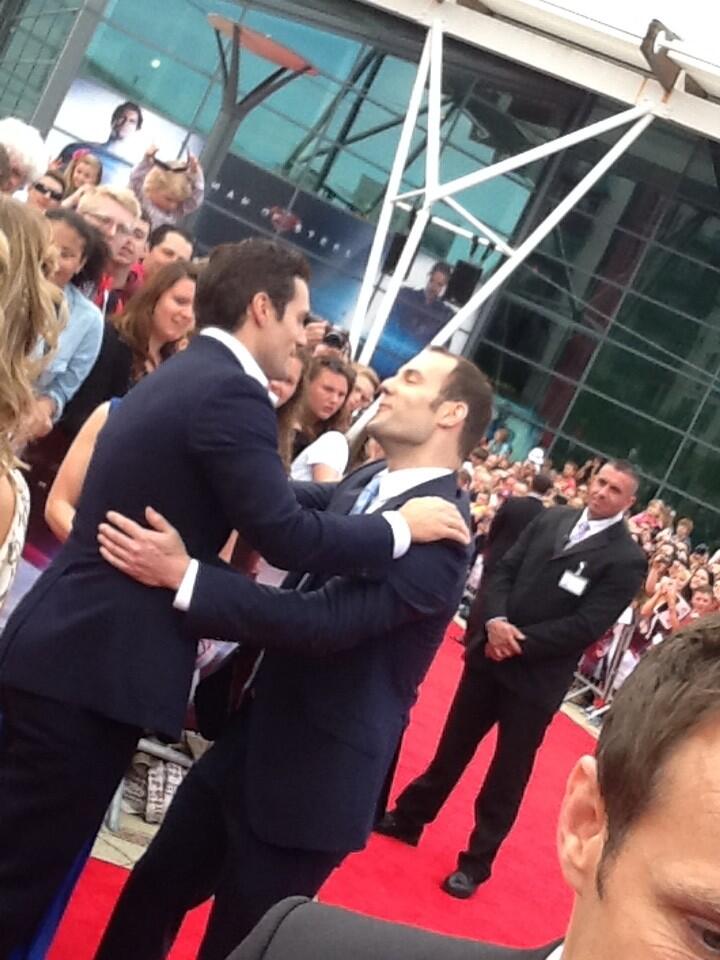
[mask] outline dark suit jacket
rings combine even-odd
[[[483,572],[483,578],[488,577],[508,550],[512,546],[525,528],[544,508],[541,500],[535,497],[526,496],[524,497],[510,497],[504,502],[493,519],[489,530],[484,553]]]
[[[253,642],[266,647],[246,716],[215,745],[215,762],[241,771],[237,789],[242,792],[251,828],[263,841],[284,847],[344,853],[363,848],[371,831],[378,797],[421,683],[461,598],[469,551],[449,541],[412,546],[406,556],[393,563],[384,579],[315,576],[302,582],[299,590],[281,590],[254,584],[232,571],[201,564],[188,616],[195,632]],[[361,469],[338,485],[306,485],[302,497],[334,514],[347,512],[379,466],[374,464]],[[440,496],[456,504],[468,516],[467,501],[452,474],[417,486],[385,506],[394,508],[414,496]]]
[[[96,711],[113,719],[175,736],[182,728],[199,637],[189,629],[185,617],[173,608],[173,593],[140,585],[102,561],[97,548],[97,526],[111,508],[142,522],[147,504],[161,511],[180,532],[192,556],[213,562],[233,528],[276,566],[351,573],[368,567],[383,575],[392,564],[392,535],[388,523],[379,516],[345,517],[302,509],[290,488],[277,451],[276,417],[265,390],[245,373],[230,349],[210,337],[198,336],[188,348],[138,384],[112,414],[100,435],[86,478],[71,537],[53,563],[15,610],[0,640],[0,683]]]
[[[550,710],[556,709],[566,692],[581,654],[610,628],[637,593],[646,575],[647,563],[644,552],[632,539],[623,521],[565,550],[569,535],[581,512],[567,507],[556,507],[543,512],[527,527],[515,544],[499,563],[483,590],[481,622],[474,622],[467,655],[468,665],[493,672],[497,679],[519,695]],[[495,617],[505,617],[526,634],[521,655],[497,663],[484,657],[485,623]],[[581,561],[585,564],[583,574],[590,581],[583,596],[575,596],[558,585],[565,571],[575,571]]]
[[[340,960],[545,960],[557,944],[534,950],[517,950],[429,932],[418,928],[387,922],[307,900],[301,897],[293,897],[280,902],[268,912],[244,941],[229,955],[228,960]]]
[[[522,532],[544,509],[542,502],[535,497],[510,497],[501,506],[491,524],[488,534],[483,559],[482,577],[479,588],[471,605],[467,623],[467,634],[470,638],[485,622],[483,613],[484,605],[484,590],[501,559],[514,544]]]

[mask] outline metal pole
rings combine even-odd
[[[429,70],[430,48],[430,34],[428,34],[420,60],[405,119],[402,128],[385,195],[350,327],[350,341],[352,353],[356,352],[366,315],[372,296],[375,279],[380,270],[382,255],[391,222],[395,199],[401,183],[407,157],[416,123]]]
[[[457,313],[432,339],[431,345],[445,345],[462,325],[502,284],[589,190],[610,168],[613,164],[646,129],[655,117],[647,111],[651,108],[646,107],[641,117],[570,192],[547,217],[528,236],[511,257],[509,257]]]
[[[428,198],[434,201],[443,199],[449,195],[455,194],[467,189],[551,155],[561,150],[610,131],[645,116],[652,107],[640,105],[543,144],[475,172],[445,183],[440,186],[436,195]],[[397,199],[408,199],[426,192],[423,188],[399,195]]]
[[[507,256],[511,256],[514,252],[513,248],[509,246],[503,238],[464,208],[459,202],[452,197],[446,197],[442,202],[449,206],[465,219],[480,233],[489,239],[495,247]]]

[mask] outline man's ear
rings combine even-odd
[[[442,427],[452,428],[463,422],[467,418],[469,411],[468,404],[462,401],[444,401],[440,412],[439,423]]]
[[[265,327],[274,315],[272,303],[267,293],[263,291],[260,291],[253,296],[248,307],[248,312],[249,316],[258,327]]]
[[[606,815],[599,789],[596,759],[590,756],[584,756],[578,761],[569,777],[559,817],[557,839],[559,860],[565,880],[578,896],[589,889],[588,884],[595,890],[595,880],[606,837]]]

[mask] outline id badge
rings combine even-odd
[[[585,566],[585,562],[581,562],[576,571],[565,571],[559,581],[559,587],[575,596],[583,596],[587,588],[589,581],[583,574]]]

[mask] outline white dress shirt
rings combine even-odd
[[[547,960],[562,960],[563,952],[563,944],[561,944],[548,956]]]
[[[590,520],[587,507],[581,515],[571,531],[568,540],[568,546],[581,542],[586,539],[597,534],[615,524],[623,520],[624,513],[621,512],[611,517],[597,520]],[[577,529],[584,524],[588,526],[583,536],[579,536],[576,540],[573,535]]]
[[[222,329],[210,326],[201,330],[201,335],[208,336],[224,344],[235,356],[247,375],[251,377],[268,390],[268,379],[246,346],[230,333]],[[371,512],[376,511],[383,503],[416,485],[452,471],[427,468],[415,468],[397,471],[394,474],[413,475],[403,483],[402,479],[394,481],[398,486],[390,485],[390,493],[377,499],[371,506]],[[389,523],[393,536],[393,559],[399,559],[407,553],[411,545],[412,539],[410,528],[404,517],[397,511],[387,511],[381,515]],[[198,560],[191,559],[179,588],[175,596],[174,605],[176,609],[187,611],[190,606],[199,567]]]

